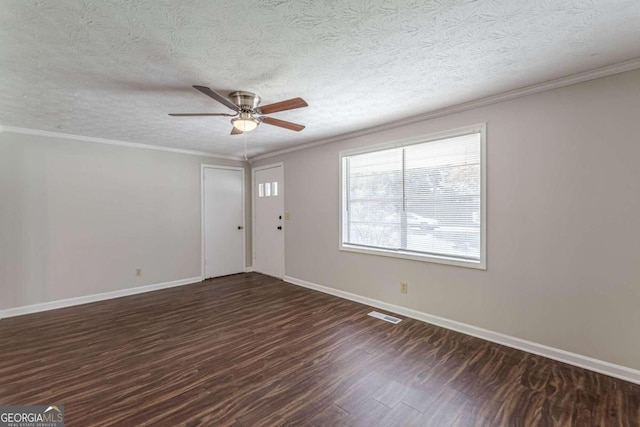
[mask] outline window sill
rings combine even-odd
[[[473,261],[452,257],[428,255],[420,255],[399,251],[379,249],[372,249],[342,244],[338,247],[342,251],[390,257],[418,261],[435,263],[470,268],[484,270],[486,270],[486,263],[483,259],[479,261]]]

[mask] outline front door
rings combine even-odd
[[[284,274],[284,206],[283,165],[274,165],[254,169],[254,191],[253,200],[255,224],[254,234],[255,238],[254,259],[254,270],[278,278],[282,278]]]

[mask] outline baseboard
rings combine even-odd
[[[245,271],[245,273],[254,272],[254,268],[251,266],[249,267],[245,267],[244,273]]]
[[[634,383],[640,384],[640,370],[630,368],[559,349],[470,325],[396,305],[306,281],[288,276],[282,278],[286,282],[364,304],[384,310],[479,338],[562,362]]]
[[[132,288],[97,294],[60,300],[18,307],[10,308],[0,311],[0,319],[45,311],[78,305],[143,293],[163,289],[191,284],[202,281],[201,277],[190,278]]]

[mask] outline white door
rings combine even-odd
[[[245,253],[244,244],[245,240],[244,223],[244,173],[242,169],[203,167],[203,253],[204,277],[208,278],[243,272],[245,263]]]
[[[275,165],[254,169],[254,189],[253,200],[255,228],[254,233],[254,270],[278,278],[282,278],[284,274],[284,226],[283,165]]]

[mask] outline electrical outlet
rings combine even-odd
[[[408,283],[406,282],[401,282],[400,285],[400,289],[401,293],[406,294],[408,293]]]
[[[141,276],[142,274],[142,270],[141,268],[137,268],[135,271],[135,275],[137,276]]]

